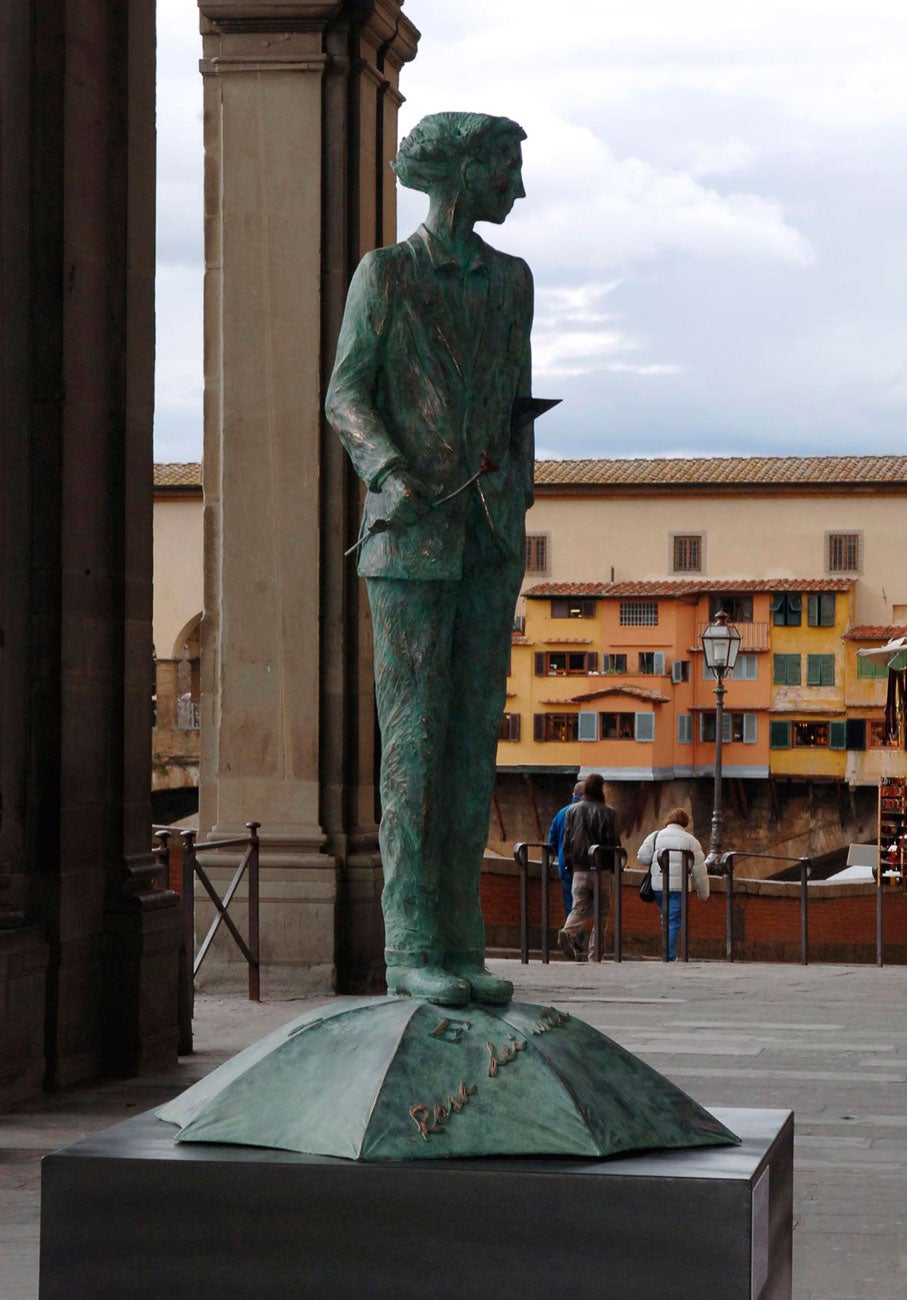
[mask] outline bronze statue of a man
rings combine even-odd
[[[525,513],[533,498],[533,429],[512,416],[518,399],[531,393],[530,337],[533,297],[532,276],[525,262],[489,247],[473,230],[475,221],[503,222],[523,192],[520,126],[505,118],[469,113],[440,113],[424,118],[401,144],[394,168],[402,184],[429,194],[426,222],[406,241],[366,254],[352,279],[326,404],[327,415],[368,489],[360,539],[358,573],[366,578],[374,629],[376,693],[382,742],[380,843],[385,877],[383,900],[388,990],[448,1005],[509,1001],[513,985],[487,971],[479,888],[494,781],[497,740],[504,701],[513,613],[524,569]]]

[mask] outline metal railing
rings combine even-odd
[[[180,1054],[192,1052],[192,1020],[194,1005],[194,981],[221,924],[225,924],[248,965],[248,999],[260,1002],[260,901],[259,878],[260,855],[259,822],[248,822],[249,837],[206,842],[201,847],[206,854],[241,847],[245,850],[223,897],[218,894],[197,854],[196,831],[187,829],[179,834],[182,844],[182,939],[180,947],[178,1011]],[[197,952],[195,948],[195,880],[197,876],[215,908],[215,916]],[[248,876],[248,939],[243,938],[228,910],[246,872]],[[169,860],[170,829],[156,831],[157,845],[154,852],[164,864]]]
[[[727,881],[726,904],[726,959],[730,962],[734,961],[733,941],[733,925],[734,870],[738,859],[757,859],[800,864],[800,938],[801,964],[806,965],[809,961],[809,951],[808,883],[812,870],[811,858],[805,856],[797,857],[734,851],[721,854],[719,868],[716,874],[726,876]]]
[[[528,913],[530,866],[538,865],[541,887],[541,961],[547,965],[550,958],[549,929],[549,897],[548,884],[552,878],[558,879],[555,850],[547,843],[521,842],[514,845],[514,857],[520,871],[520,957],[522,965],[529,963]],[[621,961],[621,924],[620,874],[626,865],[628,855],[624,849],[596,844],[588,852],[593,891],[593,926],[590,959],[601,963],[603,952],[602,916],[601,902],[602,892],[601,876],[607,871],[615,876],[615,961]],[[529,851],[532,847],[541,850],[541,859],[537,863],[529,860]],[[551,871],[552,862],[555,868],[554,878]]]
[[[557,877],[555,853],[549,844],[521,841],[514,846],[514,857],[520,871],[520,958],[523,965],[529,963],[528,914],[531,867],[539,866],[539,879],[544,882],[541,894],[541,961],[547,964],[550,959],[548,882],[552,879],[552,863]],[[590,960],[601,961],[603,953],[601,921],[601,877],[606,874],[614,879],[614,961],[621,962],[623,952],[623,917],[622,874],[627,864],[627,852],[620,848],[597,845],[589,849],[589,867],[593,877],[593,927]],[[805,966],[809,961],[809,930],[808,883],[813,869],[810,858],[730,851],[723,854],[712,874],[726,878],[725,939],[725,959],[730,962],[735,960],[733,922],[735,866],[739,859],[749,858],[800,864],[800,962]],[[681,915],[677,950],[680,961],[689,962],[689,888],[694,859],[691,851],[664,849],[657,859],[664,881],[670,882],[670,853],[681,854]],[[878,886],[876,912],[876,964],[882,966],[883,884]],[[661,961],[668,962],[670,943],[670,906],[661,907]],[[541,850],[541,860],[529,861],[529,849]]]

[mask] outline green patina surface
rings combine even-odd
[[[510,998],[511,986],[484,971],[484,929],[479,903],[479,879],[489,820],[498,731],[504,704],[512,618],[524,568],[524,514],[532,500],[533,444],[530,343],[533,295],[532,276],[524,261],[491,248],[472,229],[478,220],[502,223],[522,191],[521,127],[507,119],[468,113],[444,113],[426,118],[404,139],[394,166],[401,183],[429,194],[429,211],[423,225],[407,241],[365,254],[352,280],[325,409],[367,490],[358,551],[358,573],[367,580],[374,632],[376,696],[382,741],[380,841],[385,882],[383,901],[389,988],[454,1006],[473,998],[498,1004]]]
[[[733,1144],[738,1140],[705,1110],[650,1067],[587,1024],[550,1007],[517,1003],[495,1009],[474,1004],[452,1011],[410,998],[348,999],[326,1010],[308,1013],[242,1053],[158,1112],[160,1118],[180,1126],[178,1141],[256,1145],[367,1161],[509,1155],[613,1156],[638,1150]]]

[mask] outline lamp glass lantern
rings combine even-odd
[[[706,665],[719,680],[732,671],[736,662],[741,642],[741,635],[737,627],[729,622],[727,613],[719,610],[714,620],[702,633],[701,639]]]

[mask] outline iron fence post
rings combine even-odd
[[[881,847],[879,851],[880,858],[877,873],[876,908],[876,967],[882,967],[884,959],[883,940],[883,879],[881,861]]]
[[[594,845],[588,851],[588,860],[592,873],[593,899],[593,926],[591,940],[592,946],[589,959],[600,963],[602,959],[601,950],[602,946],[601,925],[601,860],[600,855],[602,846]]]
[[[528,844],[521,842],[514,845],[514,857],[520,872],[520,956],[521,964],[528,964],[529,960],[528,947],[528,883],[527,879],[528,865]]]
[[[541,958],[543,964],[549,964],[549,873],[550,867],[549,848],[542,844],[541,849],[541,943]]]
[[[260,1003],[260,901],[259,874],[260,858],[259,853],[260,843],[258,833],[261,823],[253,821],[245,824],[250,834],[250,852],[248,866],[248,924],[250,959],[248,977],[249,999]]]
[[[734,961],[733,940],[733,907],[734,885],[734,852],[723,854],[721,861],[725,865],[727,881],[726,904],[726,959],[729,963]]]
[[[801,885],[801,964],[808,965],[808,880],[810,873],[810,858],[801,857],[800,861]]]
[[[627,851],[620,847],[616,847],[612,850],[613,856],[614,890],[614,960],[618,963],[622,961],[622,873],[628,858]]]
[[[182,1055],[193,1052],[193,1037],[192,1024],[194,1013],[194,945],[195,941],[194,920],[195,852],[196,831],[191,830],[181,831],[182,851],[182,884],[181,897],[182,919],[182,938],[179,955],[180,973],[180,993],[178,1006],[179,1022],[179,1039],[178,1050]]]
[[[692,855],[688,850],[681,850],[681,960],[685,962],[689,961],[689,942],[688,929],[689,911],[688,900],[689,874]]]
[[[670,850],[662,850],[657,859],[662,875],[661,943],[662,951],[661,958],[663,962],[669,962],[669,923],[670,901]]]

